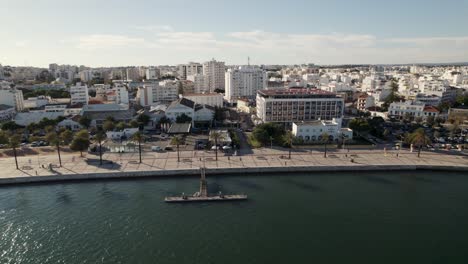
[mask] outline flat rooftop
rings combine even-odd
[[[291,98],[302,98],[300,97],[307,98],[322,97],[333,98],[337,97],[335,93],[330,92],[323,90],[313,88],[293,88],[289,89],[279,89],[263,90],[259,90],[258,93],[260,95],[266,97]]]

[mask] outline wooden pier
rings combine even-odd
[[[201,173],[200,186],[200,191],[191,196],[183,194],[181,196],[165,197],[165,202],[172,203],[195,202],[204,202],[225,201],[247,200],[247,195],[239,194],[225,195],[221,193],[221,192],[217,194],[209,195],[207,189],[206,170],[205,166],[199,169]]]

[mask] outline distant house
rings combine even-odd
[[[167,118],[169,118],[172,122],[176,122],[178,117],[182,116],[184,114],[192,119],[192,125],[204,123],[209,123],[213,120],[215,111],[214,107],[207,105],[196,104],[192,101],[185,98],[182,98],[178,100],[171,103],[165,112]]]
[[[12,106],[5,105],[1,104],[0,107],[0,121],[8,121],[12,119],[15,116],[16,112],[14,107]]]
[[[72,119],[65,119],[57,124],[58,129],[59,128],[62,128],[70,130],[75,131],[82,129],[83,127],[82,125]]]
[[[135,133],[139,131],[139,129],[137,128],[127,128],[120,131],[110,131],[106,133],[106,135],[108,139],[117,140],[128,139],[132,137]]]
[[[128,105],[118,104],[98,104],[94,105],[84,105],[81,111],[81,115],[88,118],[92,120],[91,125],[93,127],[98,127],[96,128],[102,127],[107,118],[111,117],[117,122],[121,122],[128,123],[132,120],[133,116],[133,111],[128,108]]]

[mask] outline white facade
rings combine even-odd
[[[258,90],[266,89],[267,85],[267,75],[265,71],[257,67],[249,66],[244,66],[234,69],[229,69],[225,74],[225,97],[228,102],[233,103],[237,101],[237,99],[243,98],[247,98],[251,99],[255,98],[256,94]]]
[[[139,129],[137,128],[127,128],[121,131],[110,131],[106,132],[107,139],[108,138],[114,140],[119,140],[125,137],[128,139],[132,137],[135,133],[137,133]]]
[[[352,130],[348,129],[341,129],[341,119],[334,119],[330,121],[320,120],[304,122],[294,122],[292,126],[292,134],[296,137],[301,139],[307,142],[321,141],[324,133],[328,134],[330,141],[341,139],[343,135],[346,139],[352,139]]]
[[[198,94],[194,93],[192,94],[184,94],[183,97],[196,103],[197,104],[208,105],[214,107],[222,107],[223,105],[223,95],[218,93],[202,93]]]
[[[94,72],[90,70],[87,70],[79,72],[79,76],[82,82],[88,82],[92,80],[94,76]]]
[[[16,111],[20,111],[24,110],[24,100],[22,91],[15,88],[4,87],[0,89],[0,104],[1,104],[14,107]]]
[[[419,117],[424,118],[431,116],[436,117],[439,115],[439,111],[435,108],[431,106],[427,106],[423,103],[411,101],[404,102],[395,102],[389,105],[388,116],[393,116],[403,118],[409,116],[415,118]]]
[[[154,105],[158,103],[168,103],[178,99],[178,91],[177,85],[172,85],[162,86],[158,83],[149,83],[144,85],[138,89],[137,96],[137,100],[141,106],[145,106]]]
[[[158,69],[154,67],[151,67],[146,70],[146,79],[149,80],[155,80],[159,78],[160,77],[160,73],[159,69]]]
[[[115,100],[112,100],[117,104],[129,104],[129,95],[127,89],[124,85],[116,85],[115,87],[111,89],[115,94]]]
[[[223,62],[219,62],[213,59],[213,60],[204,63],[203,66],[203,75],[205,75],[205,85],[208,91],[210,92],[214,92],[214,90],[219,89],[225,90],[225,63]]]
[[[188,76],[192,75],[201,74],[203,73],[203,65],[199,63],[191,62],[187,63],[189,64],[184,64],[178,65],[178,72],[179,76],[182,80],[186,80]]]
[[[70,87],[71,105],[81,104],[85,105],[89,103],[88,86],[86,85],[82,85],[81,83],[77,83],[76,85]]]
[[[194,86],[194,92],[196,93],[209,92],[209,90],[206,85],[205,76],[206,75],[200,74],[193,74],[195,75],[191,75],[187,76],[187,80],[192,81]]]

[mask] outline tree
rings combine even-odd
[[[69,145],[73,139],[73,132],[70,130],[67,129],[65,130],[60,133],[60,137],[63,142],[65,145]]]
[[[283,139],[283,135],[284,135],[286,131],[285,131],[284,127],[279,124],[273,123],[266,123],[256,126],[252,133],[253,138],[264,145],[264,146],[270,144],[271,144],[271,138],[273,138],[273,142],[279,145],[282,145],[284,141]]]
[[[387,129],[385,129],[382,135],[385,137],[383,138],[387,138],[390,134],[390,131]]]
[[[212,131],[210,134],[210,137],[213,141],[214,139],[215,147],[215,158],[217,162],[218,160],[218,141],[222,140],[224,138],[222,134],[220,132],[216,131]]]
[[[70,149],[74,151],[80,151],[80,156],[83,157],[83,151],[87,150],[89,148],[90,144],[89,134],[87,130],[82,130],[77,133],[76,133],[70,146]]]
[[[46,139],[49,143],[51,145],[56,145],[59,162],[60,167],[62,167],[61,157],[60,150],[60,145],[61,139],[58,133],[59,132],[53,132],[49,130],[49,131],[46,135]]]
[[[426,123],[430,126],[432,127],[435,123],[435,117],[433,116],[428,116],[426,119]]]
[[[177,116],[176,121],[176,123],[190,123],[192,120],[192,118],[187,115],[185,113],[179,116]]]
[[[115,127],[117,130],[121,131],[125,129],[126,127],[127,129],[127,125],[123,122],[119,122]],[[138,123],[137,124],[138,126]]]
[[[134,128],[138,128],[139,126],[139,124],[137,120],[131,120],[130,123],[130,127]]]
[[[141,142],[143,141],[144,137],[142,133],[140,132],[136,132],[132,137],[132,139],[138,142],[139,152],[139,163],[142,163],[142,153]]]
[[[327,143],[329,142],[330,138],[329,134],[325,132],[321,134],[321,140],[324,144],[324,158],[327,158]]]
[[[421,117],[416,117],[414,121],[418,124],[421,124],[423,120],[423,118]]]
[[[431,141],[429,138],[426,134],[425,130],[422,128],[418,128],[412,133],[408,135],[408,141],[412,144],[418,147],[418,157],[420,157],[421,149],[422,151],[422,146],[431,142]]]
[[[89,118],[85,116],[81,116],[83,117],[80,117],[79,121],[78,121],[80,125],[81,125],[86,128],[89,128],[90,125],[92,120]]]
[[[291,153],[293,145],[293,141],[294,137],[291,131],[286,131],[285,135],[283,136],[284,144],[287,146],[289,150],[288,159],[291,159]]]
[[[7,121],[9,122],[5,122],[2,126],[1,129],[3,130],[12,131],[22,128],[22,127],[18,125],[13,121]]]
[[[19,147],[21,140],[21,136],[17,134],[13,134],[15,135],[10,136],[9,141],[9,145],[12,149],[13,151],[15,160],[16,168],[16,169],[20,170],[19,169],[17,158],[17,153],[16,149]]]
[[[114,130],[115,127],[114,122],[115,121],[107,120],[103,123],[103,128],[105,132]]]
[[[95,140],[99,145],[99,153],[100,161],[100,165],[102,165],[102,144],[106,137],[106,134],[102,131],[98,131],[94,138]]]
[[[137,121],[140,123],[144,125],[147,125],[150,120],[150,116],[149,116],[145,114],[140,114],[139,116],[138,114]]]
[[[178,136],[176,136],[172,138],[171,143],[171,144],[176,145],[177,153],[177,159],[179,163],[180,161],[180,157],[179,148],[180,144],[183,144],[183,140]]]

